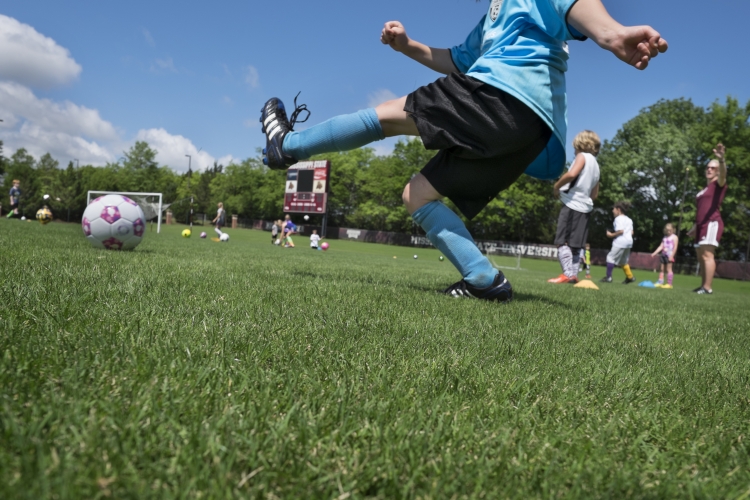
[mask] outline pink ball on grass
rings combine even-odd
[[[205,232],[201,232],[200,237],[200,238],[204,238],[204,240],[207,236],[207,233]]]
[[[321,249],[325,251],[326,250],[329,248],[329,244],[326,242],[325,242],[321,244]]]

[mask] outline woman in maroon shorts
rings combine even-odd
[[[717,159],[709,162],[706,167],[707,187],[698,193],[696,199],[696,223],[687,234],[697,240],[697,254],[700,265],[702,285],[693,291],[699,294],[712,294],[712,283],[716,267],[714,256],[723,232],[724,226],[720,213],[720,208],[727,191],[727,169],[725,161],[725,147],[720,142],[713,151]]]

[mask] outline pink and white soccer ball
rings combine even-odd
[[[127,250],[134,249],[141,241],[145,232],[145,223],[146,219],[144,213],[137,203],[123,195],[114,195],[110,194],[95,199],[85,209],[82,220],[82,228],[85,236],[94,247],[113,250]]]
[[[200,234],[200,238],[205,239],[207,237],[207,233],[205,232],[201,232]]]

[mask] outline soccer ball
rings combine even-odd
[[[222,234],[219,239],[220,239],[221,242],[228,242],[229,240],[229,235],[226,233],[222,233]]]
[[[38,210],[36,214],[36,219],[43,225],[48,223],[52,221],[53,215],[51,211],[50,211],[48,207],[44,206],[44,207]]]
[[[310,219],[309,215],[305,215],[304,218],[305,221],[308,221]]]
[[[326,242],[325,242],[321,244],[320,248],[324,251],[325,251],[329,248],[329,244]]]
[[[26,217],[24,216],[22,216],[20,220],[22,221],[26,221]]]
[[[439,258],[440,261],[442,262],[444,259],[445,258],[441,255]]]
[[[188,238],[191,236],[191,232],[190,229],[184,229],[181,234],[183,238]]]
[[[205,239],[207,237],[207,233],[205,232],[201,232],[200,234],[200,238]]]
[[[414,254],[413,257],[414,259],[418,259],[418,255],[416,254]]]
[[[133,200],[121,195],[107,195],[94,199],[85,209],[82,220],[82,228],[85,236],[94,247],[113,250],[134,249],[141,241],[145,232],[145,216],[141,208]]]

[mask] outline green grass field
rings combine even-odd
[[[90,248],[78,225],[25,223],[0,219],[0,498],[587,498],[750,498],[750,283],[716,281],[713,297],[690,294],[699,283],[695,277],[677,276],[674,291],[620,285],[622,271],[615,270],[615,283],[594,291],[544,282],[559,273],[556,263],[522,259],[522,271],[505,271],[515,288],[517,300],[508,305],[451,299],[436,292],[458,279],[456,271],[433,250],[415,249],[332,240],[329,252],[311,252],[306,238],[297,238],[296,250],[271,246],[269,233],[231,229],[227,245],[178,235],[183,226],[165,227],[161,235],[150,232],[135,252],[105,252]],[[657,279],[654,273],[636,272],[637,279]]]

